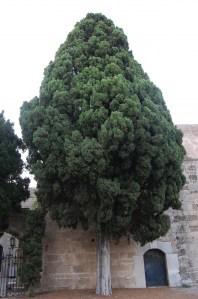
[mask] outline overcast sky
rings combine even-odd
[[[162,90],[164,97],[173,119],[176,124],[189,123],[198,123],[197,115],[198,83],[198,0],[192,0],[97,0],[38,0],[0,0],[0,110],[4,110],[6,118],[10,118],[15,124],[16,132],[20,134],[18,120],[20,107],[23,101],[27,101],[39,93],[39,88],[43,75],[43,70],[54,57],[56,51],[61,43],[66,39],[67,35],[73,28],[75,23],[85,16],[89,12],[101,12],[113,20],[116,25],[123,28],[125,33],[128,37],[130,47],[136,59],[141,64],[153,82]]]

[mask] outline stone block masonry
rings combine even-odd
[[[62,288],[78,289],[89,288],[95,288],[96,280],[96,239],[94,233],[81,230],[61,229],[48,217],[47,222],[46,236],[44,241],[43,264],[42,287],[43,290]],[[127,239],[123,239],[117,244],[112,241],[111,244],[111,257],[112,279],[112,283],[113,287],[117,287],[128,288],[136,285],[133,269],[134,265],[133,256],[137,247],[133,241],[129,243]]]

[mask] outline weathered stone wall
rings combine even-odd
[[[80,289],[87,288],[95,288],[96,282],[96,242],[94,233],[79,230],[59,229],[55,223],[48,218],[45,238],[44,242],[43,263],[43,272],[41,285],[43,290],[62,288]],[[119,243],[111,242],[111,258],[112,284],[113,288],[131,288],[146,287],[144,264],[144,254],[147,250],[157,248],[165,253],[167,266],[167,273],[169,285],[175,287],[181,285],[181,279],[179,273],[179,269],[177,243],[175,233],[171,230],[167,236],[141,247],[132,240],[125,238],[121,239]]]
[[[183,170],[186,177],[186,183],[181,193],[180,198],[182,203],[182,207],[181,211],[172,211],[171,218],[172,222],[171,229],[171,233],[170,237],[172,240],[176,240],[176,245],[178,253],[181,281],[183,285],[198,285],[198,125],[181,125],[177,127],[179,127],[182,131],[184,135],[183,138],[183,143],[186,150],[186,158],[183,165]]]
[[[186,159],[184,163],[184,173],[186,177],[186,183],[182,191],[180,196],[182,204],[182,211],[172,211],[171,216],[171,223],[172,221],[171,230],[169,233],[170,238],[176,242],[176,246],[178,253],[179,262],[181,279],[183,285],[198,285],[198,179],[197,181],[198,173],[198,160]]]
[[[59,229],[55,223],[48,218],[46,233],[44,244],[43,264],[44,264],[42,279],[42,289],[47,290],[57,288],[69,288],[73,289],[78,288],[95,288],[96,280],[96,243],[95,234],[81,230]],[[135,274],[133,270],[134,266],[134,262],[133,257],[137,247],[134,242],[124,239],[117,244],[112,241],[111,248],[111,258],[112,280],[113,287],[129,287],[136,286]]]

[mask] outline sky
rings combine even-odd
[[[175,124],[198,124],[198,110],[197,106],[198,92],[198,0],[192,0],[71,0],[0,0],[0,111],[4,110],[5,116],[13,122],[17,134],[21,136],[20,128],[18,120],[21,106],[23,101],[27,101],[39,94],[39,89],[43,76],[44,69],[54,57],[56,51],[65,40],[68,34],[73,28],[76,22],[85,17],[88,12],[99,12],[105,14],[108,18],[112,19],[117,26],[123,29],[128,38],[130,48],[135,58],[142,66],[151,79],[162,91],[164,98]]]

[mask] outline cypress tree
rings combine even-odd
[[[122,30],[114,25],[112,21],[101,14],[90,13],[78,23],[58,50],[54,59],[45,70],[39,96],[23,104],[20,118],[24,140],[29,150],[29,164],[38,184],[38,197],[41,204],[50,211],[51,216],[62,227],[91,229],[95,231],[97,236],[97,273],[96,294],[111,295],[110,246],[109,239],[117,239],[131,233],[134,239],[142,244],[153,240],[166,233],[170,225],[168,216],[163,213],[170,207],[176,209],[180,207],[179,192],[184,183],[184,179],[181,168],[184,152],[182,145],[182,134],[174,125],[160,90],[154,85],[138,63],[129,49],[127,39]]]

